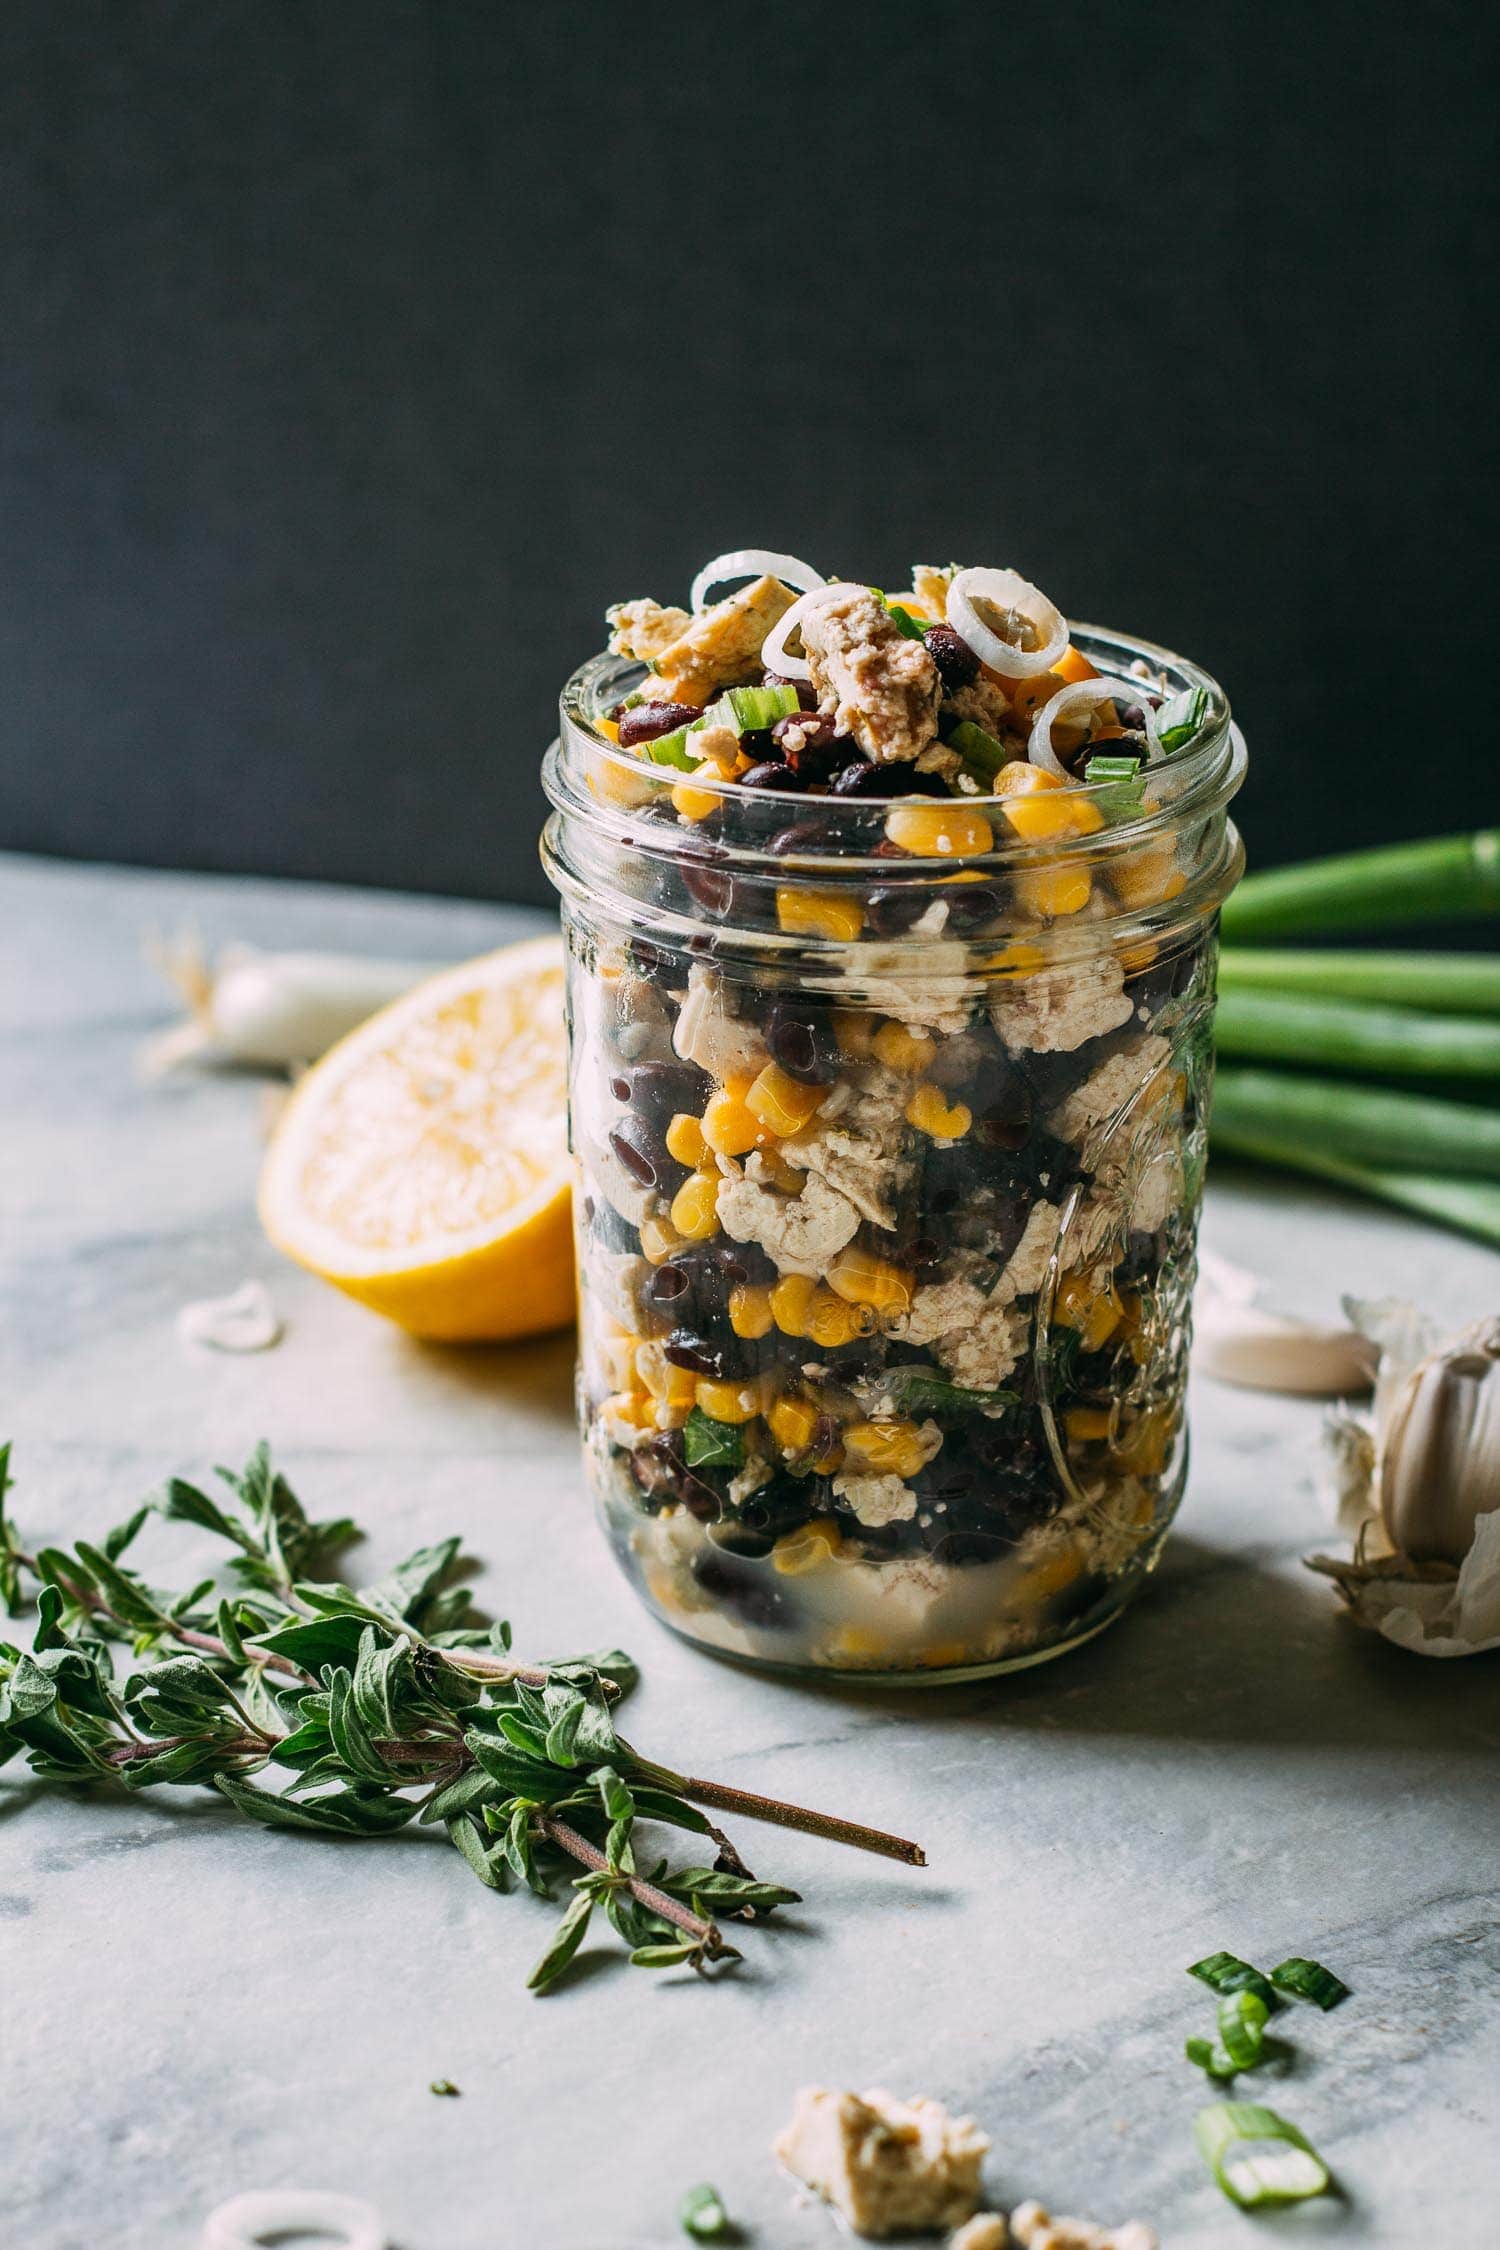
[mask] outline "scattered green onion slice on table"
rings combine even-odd
[[[1216,1993],[1223,1995],[1243,1991],[1251,1992],[1262,2002],[1268,2013],[1276,2006],[1274,1993],[1267,1978],[1251,1965],[1231,1953],[1220,1951],[1191,1964],[1187,1973],[1208,1984]]]
[[[1234,2076],[1236,2067],[1221,2044],[1202,2037],[1190,2037],[1183,2043],[1187,2060],[1205,2071],[1210,2077],[1226,2081]]]
[[[1293,1956],[1282,1962],[1269,1973],[1275,1989],[1309,2000],[1325,2012],[1349,1996],[1350,1988],[1322,1964],[1308,1958]]]
[[[682,2231],[696,2242],[725,2242],[734,2240],[734,2230],[727,2211],[717,2190],[708,2183],[692,2188],[683,2198],[679,2207],[678,2217]]]
[[[1221,2102],[1200,2110],[1195,2120],[1195,2139],[1222,2192],[1243,2210],[1303,2200],[1327,2192],[1332,2182],[1326,2165],[1300,2130],[1271,2109],[1255,2104]]]
[[[1243,1987],[1221,1995],[1218,2010],[1219,2043],[1236,2070],[1253,2068],[1261,2059],[1265,2028],[1270,2012],[1266,2003],[1253,1988]]]
[[[949,735],[949,746],[958,751],[965,764],[976,778],[992,779],[1008,761],[1010,755],[999,741],[974,722],[965,720],[958,723]]]
[[[707,1465],[739,1468],[743,1462],[743,1433],[739,1427],[714,1420],[695,1404],[683,1425],[683,1454],[686,1465],[691,1468]]]

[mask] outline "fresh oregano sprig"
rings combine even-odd
[[[553,1896],[566,1878],[573,1896],[529,1984],[542,1992],[563,1975],[600,1910],[642,1967],[706,1966],[738,1959],[719,1923],[762,1920],[798,1894],[756,1878],[702,1806],[742,1814],[925,1865],[920,1847],[877,1830],[678,1772],[640,1755],[617,1730],[612,1712],[638,1678],[630,1657],[615,1649],[533,1666],[512,1657],[510,1628],[473,1612],[458,1538],[420,1549],[380,1580],[359,1590],[331,1574],[339,1554],[362,1535],[351,1519],[311,1520],[261,1444],[241,1474],[220,1469],[227,1502],[173,1477],[99,1542],[27,1549],[7,1515],[10,1447],[0,1447],[0,1604],[13,1613],[34,1581],[37,1626],[30,1650],[0,1642],[0,1765],[19,1752],[41,1779],[139,1789],[166,1783],[213,1788],[246,1816],[268,1826],[353,1837],[387,1834],[414,1822],[440,1828],[486,1886]],[[177,1593],[155,1587],[122,1559],[152,1518],[197,1527],[231,1549],[222,1570]],[[642,1821],[703,1836],[714,1846],[712,1864],[678,1866],[637,1848]]]

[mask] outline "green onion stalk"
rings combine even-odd
[[[1318,859],[1249,876],[1222,909],[1222,932],[1227,944],[1258,944],[1301,935],[1320,936],[1344,930],[1369,930],[1490,915],[1500,911],[1500,830],[1492,829]]]
[[[1473,1016],[1500,1015],[1500,953],[1408,952],[1226,946],[1220,956],[1218,973],[1220,993],[1265,992],[1387,1004],[1439,1013]]]

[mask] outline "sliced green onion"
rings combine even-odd
[[[739,1427],[712,1419],[695,1404],[683,1426],[683,1445],[684,1459],[688,1467],[723,1466],[738,1469],[743,1465],[743,1433]]]
[[[1084,780],[1090,785],[1105,783],[1130,781],[1138,775],[1142,764],[1140,757],[1093,754],[1085,766]]]
[[[1249,1134],[1214,1120],[1211,1142],[1218,1152],[1308,1173],[1416,1213],[1500,1248],[1500,1184],[1486,1180],[1357,1164],[1309,1146],[1287,1135],[1262,1130]]]
[[[1190,2062],[1203,2069],[1209,2076],[1219,2080],[1228,2080],[1234,2076],[1236,2066],[1223,2047],[1217,2042],[1201,2037],[1190,2037],[1185,2042],[1185,2055]]]
[[[1349,1995],[1350,1988],[1323,1965],[1305,1957],[1290,1957],[1271,1971],[1271,1983],[1279,1990],[1307,1999],[1326,2012]]]
[[[1157,710],[1157,725],[1163,751],[1169,756],[1185,748],[1202,726],[1208,705],[1208,692],[1201,687],[1183,691],[1167,699]]]
[[[949,746],[957,750],[964,761],[977,778],[992,780],[1011,756],[1002,743],[974,722],[963,720],[953,728],[948,738]]]
[[[1216,1073],[1213,1116],[1223,1134],[1283,1136],[1349,1161],[1500,1179],[1500,1109],[1303,1073],[1224,1065]]]
[[[1238,1957],[1223,1951],[1205,1957],[1191,1965],[1186,1973],[1203,1981],[1221,1995],[1247,1990],[1259,1998],[1269,2013],[1276,2006],[1275,1997],[1269,1982],[1262,1973]]]
[[[684,727],[639,745],[645,756],[652,762],[673,767],[686,772],[694,772],[702,761],[690,755],[688,744],[691,733],[696,730],[696,722],[694,728]]]
[[[1107,785],[1098,801],[1099,808],[1109,822],[1116,823],[1136,818],[1143,808],[1144,784],[1141,774],[1142,759],[1133,756],[1095,754],[1086,763],[1083,779],[1088,786]]]
[[[678,2217],[681,2230],[696,2242],[726,2242],[735,2240],[735,2230],[717,2190],[706,2183],[690,2189],[679,2204]]]
[[[1219,2042],[1235,2069],[1250,2069],[1260,2060],[1264,2041],[1264,2033],[1270,2010],[1265,2000],[1253,1989],[1241,1988],[1222,1994],[1218,2010]]]
[[[919,619],[899,604],[885,599],[887,613],[905,638],[921,641],[930,628],[930,621]]]
[[[882,1396],[889,1396],[902,1414],[981,1411],[996,1406],[1009,1406],[1018,1402],[1019,1392],[1002,1388],[978,1389],[955,1384],[935,1370],[918,1365],[906,1364],[885,1369],[879,1379]]]
[[[1196,2142],[1222,2192],[1242,2210],[1300,2201],[1327,2192],[1332,2182],[1326,2165],[1300,2130],[1270,2109],[1256,2104],[1221,2102],[1199,2110],[1194,2127]]]
[[[1500,1023],[1488,1018],[1428,1014],[1417,1009],[1385,1006],[1370,1002],[1257,990],[1229,989],[1221,996],[1215,1022],[1215,1040],[1220,1054],[1396,1077],[1450,1077],[1500,1079]]]
[[[1500,910],[1500,828],[1320,859],[1247,877],[1224,905],[1220,924],[1228,942],[1260,942],[1302,934],[1316,935],[1346,929],[1377,929],[1412,923],[1479,916]]]
[[[1450,953],[1227,947],[1221,952],[1218,971],[1220,990],[1268,989],[1333,998],[1386,1002],[1447,1014],[1473,1015],[1500,1014],[1500,953]]]
[[[794,714],[800,709],[796,688],[788,685],[738,687],[727,690],[704,714],[698,725],[721,724],[737,734],[768,729],[780,719]]]

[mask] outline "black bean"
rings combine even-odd
[[[973,934],[995,920],[1001,912],[1001,904],[997,891],[981,883],[957,883],[945,888],[944,897],[948,906],[947,927],[954,934],[959,936]]]
[[[752,1372],[758,1361],[754,1343],[730,1333],[708,1338],[684,1328],[678,1328],[664,1342],[662,1347],[665,1358],[674,1365],[694,1374],[722,1380],[746,1376]]]
[[[702,715],[702,707],[694,704],[667,702],[646,702],[625,712],[619,723],[619,742],[621,747],[629,747],[662,737],[694,722]]]
[[[687,1175],[687,1168],[672,1160],[660,1137],[643,1119],[628,1113],[609,1137],[609,1145],[623,1167],[638,1184],[645,1188],[675,1189]]]
[[[653,1129],[664,1129],[674,1115],[681,1113],[701,1115],[713,1085],[707,1074],[690,1062],[647,1061],[632,1064],[609,1081],[617,1100],[628,1103]]]
[[[1034,1108],[1031,1093],[1024,1081],[1017,1076],[973,1124],[973,1135],[983,1145],[992,1149],[1013,1151],[1023,1148],[1031,1137],[1034,1124]]]
[[[868,925],[879,935],[894,936],[909,931],[925,910],[928,902],[925,886],[914,884],[900,886],[882,886],[871,891],[866,899]]]
[[[776,790],[794,794],[804,792],[808,784],[801,772],[781,761],[766,761],[753,766],[737,777],[739,786],[751,790]]]
[[[971,684],[979,677],[980,659],[956,631],[946,623],[930,627],[922,636],[945,686],[956,689]]]
[[[946,794],[927,776],[919,774],[908,764],[901,762],[876,763],[862,760],[845,767],[831,784],[832,793],[844,797],[889,799],[913,795],[930,796]]]
[[[766,1038],[774,1059],[790,1076],[804,1084],[830,1083],[837,1075],[839,1064],[838,1042],[828,1015],[811,1005],[779,1001],[772,1005],[766,1020]]]
[[[695,843],[684,845],[680,868],[681,881],[692,899],[714,918],[722,920],[731,913],[736,903],[737,889],[734,879],[723,865],[713,863],[724,861],[729,856],[721,845]]]
[[[768,853],[778,856],[798,854],[817,854],[826,849],[826,833],[817,822],[803,822],[778,831],[769,838],[765,847]]]

